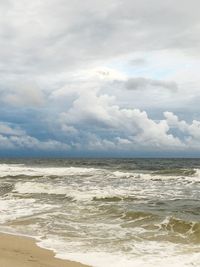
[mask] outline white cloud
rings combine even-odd
[[[179,130],[184,133],[185,133],[190,137],[189,140],[190,144],[192,144],[192,140],[195,141],[199,141],[198,149],[200,146],[200,121],[194,120],[193,119],[192,123],[187,123],[187,122],[183,120],[179,120],[179,118],[171,112],[165,112],[164,114],[168,123],[171,128],[175,128]]]
[[[4,90],[2,90],[1,95],[2,95],[1,102],[5,103],[9,105],[19,107],[23,106],[32,107],[39,107],[45,104],[45,96],[42,90],[37,86],[33,84],[24,82],[23,84],[10,84],[8,89]]]
[[[25,135],[20,137],[18,136],[10,136],[8,139],[8,140],[13,146],[16,150],[20,150],[21,149],[26,150],[41,151],[54,151],[67,152],[70,148],[71,147],[67,144],[59,142],[55,140],[47,140],[43,141],[39,140],[38,139],[31,136]]]
[[[184,146],[178,138],[168,133],[170,128],[166,121],[156,122],[149,118],[146,112],[135,109],[124,109],[115,104],[115,99],[107,95],[99,95],[91,91],[86,94],[81,95],[74,101],[73,105],[68,112],[61,114],[61,121],[65,126],[65,124],[77,127],[81,130],[95,134],[100,135],[101,141],[99,140],[94,144],[105,145],[105,138],[101,137],[101,132],[106,132],[107,137],[107,141],[113,143],[120,148],[129,144],[129,149],[143,147],[143,149],[161,149],[161,150],[182,148]],[[89,139],[87,142],[91,143]],[[90,139],[91,135],[89,135]]]
[[[13,128],[6,124],[7,123],[0,122],[0,134],[10,136],[10,135],[21,136],[25,134],[25,131],[24,131],[18,127]]]
[[[11,149],[14,150],[18,150],[22,149],[24,150],[43,151],[67,151],[71,148],[68,144],[64,143],[54,140],[45,140],[43,141],[29,135],[27,135],[25,131],[18,127],[11,127],[7,125],[4,123],[0,123],[0,145],[1,149],[5,149],[7,150]]]

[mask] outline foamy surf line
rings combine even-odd
[[[37,242],[38,246],[48,249],[53,250],[57,257],[65,260],[69,260],[76,261],[95,267],[120,267],[124,266],[129,267],[167,267],[171,266],[180,267],[194,267],[198,267],[199,265],[200,256],[199,253],[194,253],[194,255],[180,254],[179,255],[176,244],[175,246],[169,248],[169,243],[165,244],[157,244],[152,242],[149,244],[143,244],[143,250],[146,251],[146,255],[138,257],[136,253],[134,256],[120,254],[122,253],[114,254],[99,251],[89,252],[76,252],[75,253],[76,249],[74,249],[73,253],[71,248],[67,253],[63,248],[67,248],[67,244],[57,240],[53,239],[49,239],[47,240],[41,240]],[[154,254],[148,255],[153,250],[154,248]],[[185,251],[189,249],[188,247],[185,247]],[[50,245],[54,243],[54,247]],[[175,256],[174,252],[177,252]],[[168,254],[166,253],[168,250]]]
[[[45,241],[37,239],[35,237],[26,235],[20,235],[12,232],[1,231],[2,233],[15,235],[16,236],[20,236],[28,238],[33,238],[36,240],[36,243],[39,247],[53,251],[55,253],[55,257],[60,259],[73,261],[76,262],[80,262],[87,265],[95,267],[114,267],[112,266],[120,267],[124,266],[129,267],[168,267],[172,265],[176,267],[186,267],[191,266],[199,267],[199,255],[193,255],[191,260],[188,259],[188,255],[169,256],[164,253],[159,257],[144,256],[143,258],[138,258],[136,257],[131,259],[128,257],[126,258],[121,255],[112,255],[108,253],[102,252],[81,253],[65,252],[59,252],[57,249],[53,248],[47,244],[45,244]],[[167,256],[167,260],[163,259]],[[165,248],[163,246],[163,251]],[[52,241],[55,242],[55,240]]]
[[[52,236],[46,239],[41,236],[29,235],[20,233],[9,227],[0,227],[0,232],[4,234],[9,234],[16,236],[34,239],[36,243],[39,247],[53,251],[55,253],[55,257],[60,259],[73,261],[95,267],[114,267],[112,266],[120,267],[124,266],[129,267],[168,267],[172,265],[176,267],[198,267],[199,265],[200,256],[197,250],[197,247],[195,248],[196,252],[192,255],[184,254],[180,254],[180,247],[176,247],[178,245],[170,246],[170,243],[162,243],[158,245],[156,242],[151,242],[148,244],[141,243],[136,245],[141,251],[141,246],[145,254],[143,257],[138,257],[137,253],[131,257],[127,255],[102,252],[98,251],[82,252],[81,251],[77,252],[77,248],[76,245],[73,247],[65,242],[61,239]],[[186,251],[190,248],[182,244],[182,252]]]

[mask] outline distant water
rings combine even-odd
[[[0,160],[0,231],[15,233],[36,237],[40,246],[53,249],[59,257],[79,261],[97,267],[139,267],[200,266],[200,159],[97,159],[63,160],[57,159],[35,160]]]

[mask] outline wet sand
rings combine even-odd
[[[34,239],[19,236],[4,234],[0,234],[0,266],[3,267],[88,267],[80,263],[69,261],[61,260],[54,257],[54,254],[51,250],[43,249],[37,246]]]

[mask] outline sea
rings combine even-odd
[[[41,247],[53,250],[58,258],[67,259],[81,262],[96,267],[171,267],[200,266],[200,159],[93,159],[38,159],[0,159],[0,231],[2,232],[33,237],[37,240],[37,244]]]

